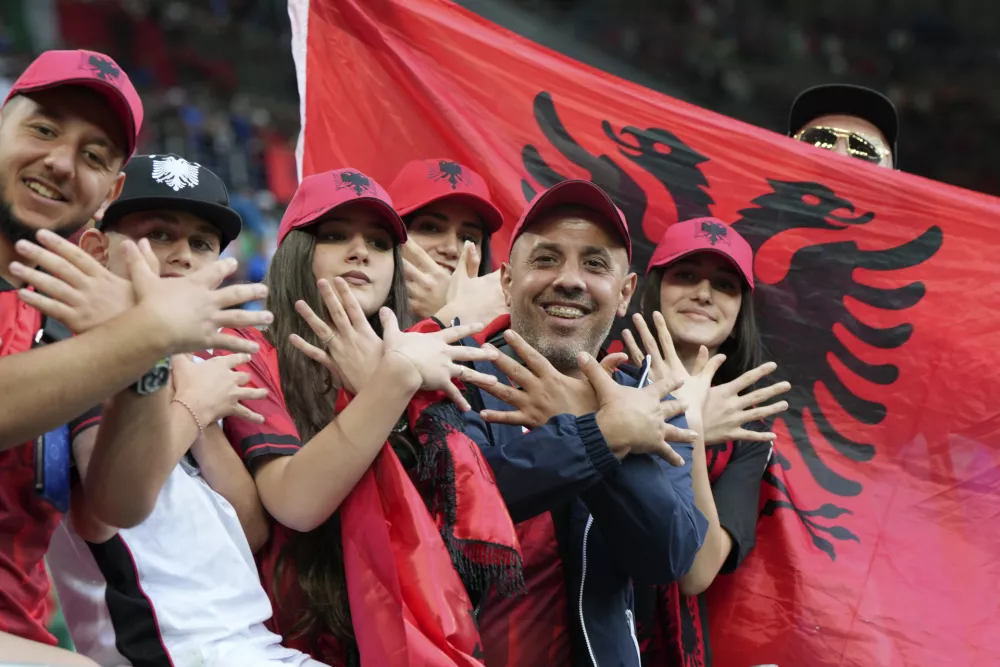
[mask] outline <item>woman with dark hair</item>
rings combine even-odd
[[[761,405],[791,389],[785,382],[741,394],[777,368],[773,363],[761,364],[762,350],[753,308],[753,253],[748,243],[730,226],[714,218],[700,218],[671,225],[655,249],[641,294],[641,314],[633,317],[642,346],[652,356],[652,375],[669,374],[681,381],[713,355],[725,355],[701,414],[701,438],[696,442],[691,473],[697,506],[709,522],[706,538],[689,573],[670,587],[637,587],[636,600],[644,665],[698,667],[711,664],[702,594],[719,573],[733,572],[754,546],[761,481],[775,438],[763,421],[787,409],[786,401]],[[644,357],[633,333],[623,332],[627,350],[634,361],[641,362]],[[657,335],[655,339],[647,323],[654,325]]]
[[[410,321],[400,252],[407,233],[387,194],[377,183],[355,170],[345,169],[304,178],[280,223],[277,248],[266,279],[274,321],[267,331],[245,330],[239,333],[260,343],[260,352],[248,365],[252,385],[269,388],[269,398],[250,403],[265,419],[262,425],[234,419],[226,420],[226,432],[253,475],[263,504],[275,521],[271,538],[258,556],[262,578],[274,605],[274,628],[288,644],[332,665],[478,665],[477,602],[492,585],[508,594],[521,587],[520,556],[511,521],[479,451],[460,430],[461,411],[470,409],[453,379],[472,380],[475,372],[457,363],[473,359],[463,347],[449,345],[482,326],[461,326],[446,330],[428,320],[402,333]]]
[[[447,303],[453,274],[461,266],[474,269],[470,277],[479,276],[475,290],[479,300],[502,312],[477,312],[486,323],[505,312],[498,273],[493,271],[490,248],[491,235],[503,227],[503,216],[491,200],[489,188],[481,176],[469,168],[450,160],[431,159],[413,161],[404,166],[388,189],[398,212],[405,222],[409,237],[404,254],[404,266],[411,305],[418,319],[438,315]]]

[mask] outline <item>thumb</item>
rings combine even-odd
[[[159,276],[160,272],[159,261],[152,249],[149,240],[146,238],[142,238],[138,243],[138,247],[146,263],[150,270],[154,275]]]
[[[171,375],[172,378],[187,378],[187,373],[194,365],[194,363],[187,354],[176,354],[171,356],[171,364],[172,368]]]
[[[706,346],[703,345],[699,347],[698,354],[694,363],[691,375],[698,375],[704,370],[709,360],[709,353]]]
[[[383,331],[383,341],[393,335],[398,335],[400,331],[397,318],[391,309],[387,307],[382,307],[379,311],[379,316]]]
[[[622,363],[626,363],[629,359],[628,355],[622,352],[608,354],[600,363],[601,367],[610,375],[613,374]]]
[[[711,380],[727,358],[725,354],[717,354],[706,362],[701,372],[708,375],[706,376]]]
[[[578,364],[581,371],[590,383],[598,397],[599,402],[603,403],[607,395],[608,391],[615,387],[615,382],[602,366],[589,354],[585,352],[581,352],[578,356]]]
[[[477,277],[480,267],[481,257],[476,248],[475,244],[470,241],[466,241],[456,269],[456,273],[464,269],[463,275],[473,278]]]

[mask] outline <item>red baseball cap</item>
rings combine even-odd
[[[126,161],[131,157],[135,150],[144,114],[142,103],[128,76],[113,59],[102,53],[85,50],[51,50],[42,53],[25,69],[13,85],[4,102],[4,106],[13,96],[68,85],[76,85],[88,87],[103,95],[116,114],[124,130],[127,143]]]
[[[669,227],[656,247],[647,269],[646,275],[655,268],[667,265],[685,256],[701,251],[714,252],[727,258],[736,268],[752,290],[754,286],[753,273],[753,252],[748,242],[731,226],[715,218],[703,217],[676,223]]]
[[[608,194],[601,188],[592,182],[584,180],[565,180],[536,195],[528,205],[515,226],[510,239],[509,253],[513,248],[514,244],[525,228],[545,213],[556,207],[564,205],[575,205],[592,209],[613,224],[624,244],[629,261],[631,261],[632,251],[630,235],[625,215],[614,203]]]
[[[453,161],[442,159],[414,160],[405,165],[389,188],[400,216],[405,216],[439,200],[447,198],[462,202],[471,207],[484,221],[487,233],[492,234],[503,227],[503,215],[491,201],[489,189],[484,179],[471,169]]]
[[[301,181],[280,222],[277,241],[279,245],[290,231],[309,226],[334,209],[346,204],[361,203],[369,207],[377,214],[384,218],[396,244],[405,243],[407,237],[405,225],[393,207],[393,202],[385,190],[374,180],[355,169],[347,168],[307,176]]]

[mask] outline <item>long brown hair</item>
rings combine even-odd
[[[265,334],[276,350],[285,405],[297,428],[301,442],[307,442],[333,420],[337,389],[328,370],[309,359],[290,344],[288,335],[295,333],[314,345],[322,346],[317,336],[293,308],[297,300],[304,300],[318,315],[327,313],[312,270],[316,239],[309,231],[293,230],[283,241],[274,254],[265,282],[269,289],[266,307],[274,314],[274,320]],[[317,528],[306,533],[292,532],[278,559],[274,581],[273,597],[280,605],[287,597],[287,584],[297,585],[303,595],[292,595],[299,618],[292,630],[295,636],[305,637],[315,645],[319,636],[325,632],[333,635],[349,656],[356,651],[348,600],[338,511]],[[409,327],[412,323],[403,271],[402,245],[393,249],[394,263],[393,281],[385,305],[396,314],[401,328]],[[379,336],[383,332],[376,312],[368,319]]]

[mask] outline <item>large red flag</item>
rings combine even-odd
[[[504,258],[510,226],[531,194],[566,177],[588,177],[607,189],[627,215],[634,239],[636,268],[642,271],[662,230],[679,219],[710,215],[734,223],[755,248],[760,324],[780,378],[792,381],[791,408],[778,425],[777,463],[767,473],[756,549],[735,575],[720,578],[710,590],[711,632],[716,667],[777,663],[783,667],[1000,665],[1000,564],[1000,294],[997,284],[1000,244],[1000,207],[994,198],[836,156],[644,89],[553,52],[443,0],[290,0],[293,44],[303,102],[300,166],[304,174],[351,165],[387,183],[407,160],[436,157],[463,162],[487,177],[509,225],[495,237],[495,256]]]

